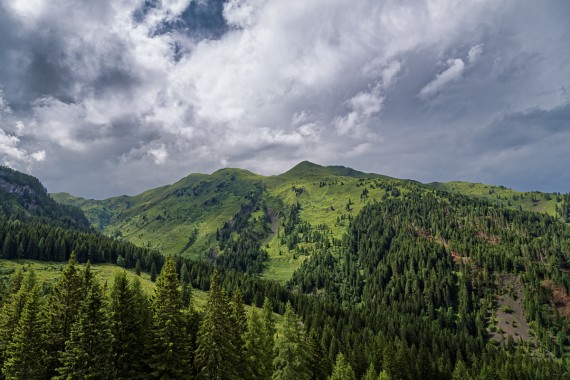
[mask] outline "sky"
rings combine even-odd
[[[428,182],[460,180],[505,185],[519,190],[570,191],[570,2],[566,0],[310,0],[0,0],[0,163],[37,176],[52,193],[61,191],[97,199],[138,192],[173,182],[193,172],[210,173],[222,167],[238,167],[267,175],[280,174],[305,159],[322,165],[344,165],[363,171]]]

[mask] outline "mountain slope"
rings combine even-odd
[[[222,169],[210,175],[192,174],[173,184],[150,190],[132,197],[124,196],[97,201],[77,198],[61,193],[52,195],[58,202],[71,204],[82,208],[94,227],[110,236],[120,237],[141,246],[157,249],[166,254],[182,254],[189,257],[216,260],[223,255],[225,244],[220,239],[219,230],[225,231],[235,241],[246,224],[260,245],[257,249],[265,250],[268,256],[264,276],[286,282],[304,260],[314,252],[341,239],[350,221],[366,204],[418,190],[427,194],[437,190],[483,198],[492,203],[514,209],[518,208],[555,214],[560,198],[553,194],[521,193],[502,187],[464,183],[434,184],[424,185],[415,181],[397,179],[376,174],[368,174],[341,166],[322,166],[305,161],[281,175],[267,177],[238,169]],[[233,228],[237,220],[242,220],[243,227]]]
[[[84,229],[89,228],[89,222],[85,217],[80,209],[72,206],[58,204],[48,195],[47,191],[37,178],[11,169],[0,165],[0,216],[11,218],[39,218],[46,222],[59,225]]]

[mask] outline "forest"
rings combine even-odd
[[[305,206],[298,186],[291,204],[273,202],[272,221],[262,188],[245,199],[238,211],[216,230],[217,250],[199,260],[179,254],[169,255],[101,234],[74,220],[79,210],[68,207],[51,212],[52,220],[31,213],[7,212],[0,218],[1,259],[68,263],[54,282],[44,284],[30,268],[0,275],[0,376],[7,379],[193,379],[569,379],[569,317],[554,295],[570,293],[570,230],[562,217],[505,207],[485,200],[412,184],[398,188],[380,180],[357,180],[361,201],[380,186],[384,197],[369,200],[354,213],[357,200],[348,200],[337,221],[347,225],[341,238],[335,238],[332,225],[311,223],[302,218]],[[304,259],[286,284],[263,277],[270,248],[261,242],[276,219],[281,223],[274,240]],[[110,262],[124,268],[109,286],[95,277],[91,265]],[[137,279],[129,279],[125,272],[148,273],[156,285],[152,293],[145,292]],[[194,307],[193,288],[209,292],[204,308]],[[522,319],[515,319],[518,304]],[[59,207],[48,202],[46,207]]]

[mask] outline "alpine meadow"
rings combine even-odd
[[[570,380],[570,1],[566,0],[292,0],[0,0],[0,380]]]

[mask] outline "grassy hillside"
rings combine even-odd
[[[431,183],[427,185],[436,189],[483,199],[495,204],[499,204],[512,209],[520,209],[529,211],[549,213],[548,214],[556,217],[556,204],[560,205],[562,198],[557,194],[537,192],[521,192],[502,186],[489,185],[485,184],[454,181],[446,183]]]
[[[324,167],[304,161],[282,175],[264,177],[241,169],[222,169],[210,175],[192,174],[171,185],[153,189],[132,197],[122,196],[97,201],[74,197],[64,193],[52,194],[53,198],[59,202],[76,206],[83,210],[93,226],[107,235],[122,238],[140,246],[157,249],[166,254],[179,254],[196,259],[218,255],[221,251],[216,233],[229,221],[231,226],[244,205],[251,205],[250,213],[244,216],[269,256],[263,276],[282,282],[287,281],[306,258],[325,240],[334,245],[335,239],[341,239],[351,219],[369,202],[380,202],[388,196],[397,196],[415,189],[431,193],[438,190],[481,198],[506,207],[556,214],[557,195],[542,193],[522,193],[503,187],[461,182],[422,184],[418,182],[365,173],[341,166]],[[290,220],[290,209],[298,204],[298,212],[294,221]],[[235,231],[230,234],[234,240],[240,233]],[[292,233],[296,237],[291,241]]]
[[[27,260],[6,260],[0,259],[0,280],[5,279],[18,270],[23,269],[24,271],[33,270],[35,271],[39,281],[49,284],[53,284],[59,277],[66,263],[56,262],[50,262]],[[114,278],[116,273],[125,270],[118,266],[110,264],[96,264],[91,267],[96,277],[107,290],[108,293],[113,286]],[[155,288],[155,283],[151,282],[149,274],[141,273],[140,279],[141,285],[147,296],[152,296]],[[193,289],[193,302],[197,309],[202,309],[206,303],[207,297],[207,293],[197,289]],[[127,270],[129,280],[137,277],[133,270]],[[85,265],[78,264],[82,269]]]
[[[59,262],[51,262],[28,260],[8,260],[0,259],[0,281],[7,279],[15,272],[20,269],[27,271],[33,269],[37,276],[39,281],[48,284],[54,283],[58,278],[63,268],[67,264]],[[92,269],[100,283],[107,288],[107,293],[112,288],[115,274],[126,269],[112,264],[94,264]],[[192,289],[192,302],[194,307],[199,311],[203,310],[207,301],[208,293],[199,289]],[[141,273],[140,279],[141,285],[147,296],[151,297],[154,293],[155,283],[150,280],[150,275],[146,273]],[[278,327],[282,323],[283,317],[275,312],[274,317]],[[127,269],[128,276],[131,280],[137,276],[133,270]],[[252,310],[252,306],[245,305],[245,308],[248,313]],[[84,265],[78,264],[83,269]],[[257,310],[261,312],[261,307]]]

